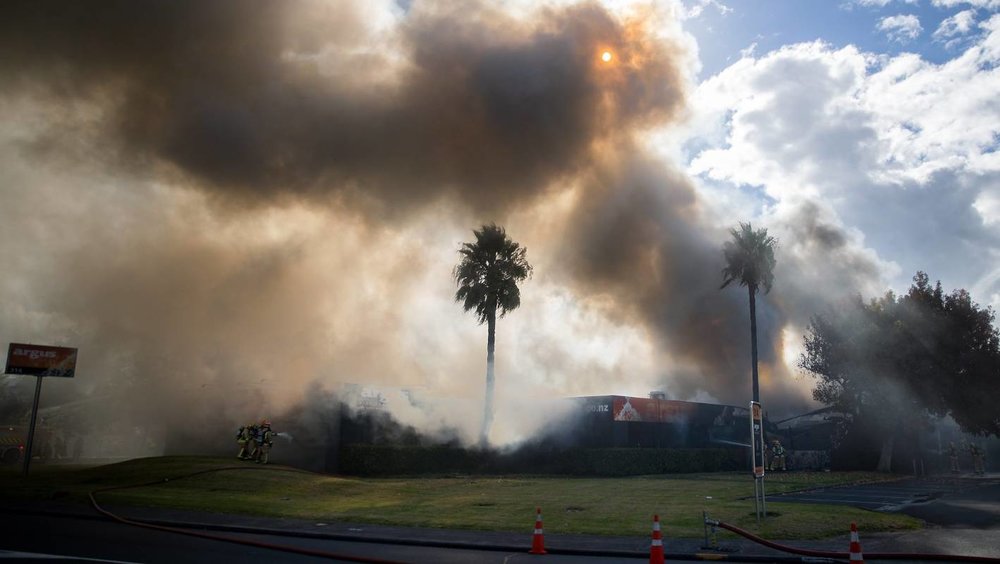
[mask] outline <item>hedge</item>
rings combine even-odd
[[[444,474],[545,474],[587,476],[619,476],[742,470],[748,467],[747,452],[743,449],[663,449],[641,448],[587,449],[582,448],[517,451],[508,453],[435,446],[383,446],[358,444],[341,446],[337,472],[350,475],[374,476]]]

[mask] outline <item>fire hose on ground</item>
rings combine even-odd
[[[101,493],[161,485],[168,482],[216,472],[235,470],[247,471],[264,470],[308,473],[299,469],[276,467],[269,468],[238,466],[232,466],[205,470],[143,483],[103,488],[89,492],[88,496],[94,509],[104,516],[122,524],[195,537],[273,550],[331,559],[376,564],[406,564],[401,562],[372,558],[352,556],[323,551],[239,538],[125,518],[105,509],[97,502],[96,495]],[[812,561],[806,558],[781,557],[708,553],[668,553],[667,560],[696,561],[719,561],[784,563],[791,564]],[[496,551],[518,551],[520,547],[441,541],[360,538],[344,536],[339,539],[360,542],[374,542],[387,544]],[[631,551],[565,548],[551,548],[547,550],[551,554],[571,555],[588,557],[647,558],[647,554]],[[323,537],[334,538],[328,534]]]
[[[842,559],[848,559],[851,554],[844,552],[826,551],[793,547],[765,539],[733,525],[709,518],[705,516],[704,520],[706,527],[716,527],[725,529],[760,545],[783,552],[813,558]],[[1000,558],[975,556],[926,553],[865,552],[864,557],[869,560],[909,560],[959,562],[994,563],[1000,563]]]
[[[96,494],[159,485],[172,481],[222,471],[259,471],[263,470],[307,473],[301,470],[290,468],[269,468],[238,466],[232,466],[205,470],[170,478],[166,478],[145,483],[103,488],[91,491],[88,496],[94,509],[106,517],[123,524],[182,535],[310,556],[346,561],[376,564],[404,564],[396,561],[365,557],[353,556],[324,551],[234,537],[144,522],[119,516],[101,507],[96,498]],[[706,513],[704,520],[707,535],[707,527],[725,529],[763,546],[779,551],[804,557],[799,559],[713,553],[667,554],[672,559],[745,561],[743,562],[766,561],[804,562],[813,559],[842,560],[850,558],[849,553],[798,548],[767,540],[736,526],[709,518]],[[1000,563],[1000,558],[924,553],[866,553],[866,558],[873,560],[914,560],[955,562]],[[550,549],[549,553],[585,556],[612,556],[627,557],[639,555],[610,551],[567,549]],[[512,547],[469,546],[461,543],[429,542],[416,544],[430,546],[462,548],[477,548],[485,550],[508,549]],[[410,544],[398,541],[391,544]],[[365,541],[373,543],[373,538]]]
[[[96,494],[112,491],[159,485],[171,481],[170,477],[165,479],[139,484],[116,486],[95,490],[88,493],[89,498],[94,509],[106,517],[118,522],[125,524],[148,529],[185,535],[200,538],[304,555],[345,561],[375,564],[404,564],[397,561],[346,555],[324,551],[239,538],[180,528],[160,525],[128,519],[117,515],[101,507],[96,500]],[[225,467],[196,472],[173,478],[175,480],[210,473],[229,470],[266,470],[277,471],[304,472],[300,470],[288,468],[273,468],[269,469],[257,467]]]

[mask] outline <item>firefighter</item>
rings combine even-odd
[[[257,463],[267,464],[268,462],[269,451],[272,445],[272,441],[274,434],[271,429],[270,422],[266,419],[262,421],[260,429],[259,446],[259,454],[257,458]]]
[[[953,441],[949,443],[948,452],[950,464],[950,471],[953,473],[960,473],[959,460],[959,452]]]
[[[983,449],[979,447],[974,443],[970,443],[970,450],[972,457],[974,474],[981,475],[985,473],[984,464],[984,454]]]
[[[247,426],[247,435],[248,437],[247,444],[249,452],[249,456],[247,456],[246,460],[256,460],[259,456],[259,425],[252,423]]]
[[[250,454],[248,450],[248,445],[250,444],[252,437],[251,428],[252,424],[247,424],[239,428],[236,438],[240,448],[238,455],[238,459],[243,460],[249,458]]]
[[[773,439],[771,447],[771,459],[770,470],[774,471],[779,469],[783,471],[787,471],[786,464],[785,450],[778,439]]]

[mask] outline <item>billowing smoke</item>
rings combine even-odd
[[[485,367],[485,333],[451,301],[450,269],[471,227],[495,220],[528,247],[537,277],[526,284],[523,309],[502,320],[499,334],[498,425],[529,395],[641,394],[650,386],[665,387],[673,397],[745,403],[749,349],[746,292],[719,291],[723,229],[683,175],[645,149],[643,134],[683,118],[688,53],[660,31],[665,15],[646,10],[621,17],[594,3],[506,12],[490,3],[259,2],[8,2],[0,19],[0,191],[0,255],[5,271],[0,284],[0,338],[80,346],[80,378],[46,388],[50,399],[105,397],[102,414],[127,405],[137,418],[153,418],[171,426],[233,422],[306,403],[316,390],[351,382],[428,389],[428,396],[462,397],[454,415],[474,428]],[[764,385],[775,405],[800,407],[809,393],[790,381],[781,361],[782,330],[790,320],[803,326],[818,286],[794,283],[809,254],[780,255],[776,295],[759,301]],[[838,228],[777,232],[794,252],[814,243],[835,247]]]
[[[528,21],[514,19],[483,4],[417,5],[402,15],[392,38],[368,50],[376,32],[365,34],[363,3],[262,3],[251,9],[238,1],[192,2],[110,2],[102,7],[63,2],[9,6],[1,34],[5,72],[19,87],[52,97],[52,103],[93,99],[108,111],[100,121],[116,163],[144,167],[165,164],[200,188],[250,202],[273,201],[283,194],[334,193],[382,207],[409,210],[452,195],[482,213],[501,216],[513,205],[534,199],[556,180],[587,167],[599,143],[629,138],[637,127],[674,115],[682,105],[680,77],[671,47],[652,40],[639,23],[620,22],[595,4],[545,10]],[[52,128],[33,143],[40,156],[66,142],[64,129]],[[621,63],[603,68],[597,56],[602,48],[613,50]],[[393,62],[377,48],[397,45],[403,61]]]

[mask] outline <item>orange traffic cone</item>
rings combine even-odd
[[[849,561],[852,563],[859,563],[863,564],[864,562],[862,551],[860,544],[856,523],[851,522],[850,544]]]
[[[665,560],[661,529],[658,515],[654,515],[651,546],[650,553],[650,564],[664,564]]]
[[[536,519],[531,550],[528,552],[531,554],[546,554],[546,551],[544,547],[544,540],[542,516],[541,513],[540,508],[536,508]]]

